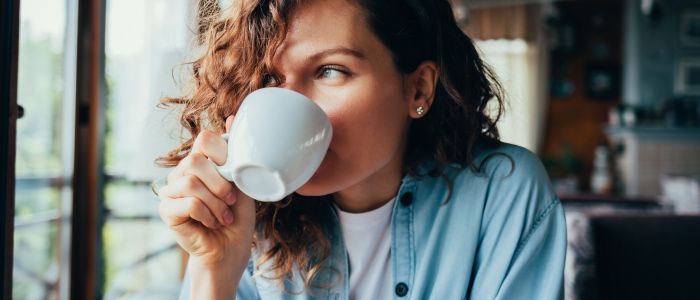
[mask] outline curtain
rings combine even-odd
[[[493,68],[505,91],[506,101],[506,111],[498,126],[503,141],[525,147],[537,154],[540,150],[544,134],[548,80],[548,54],[546,41],[543,32],[545,28],[542,13],[541,5],[512,5],[510,6],[486,7],[467,10],[467,14],[461,22],[464,31],[475,40],[484,60]]]
[[[494,40],[503,39],[514,40],[521,39],[530,42],[535,42],[538,37],[538,28],[540,5],[533,4],[531,5],[513,5],[486,7],[467,9],[466,19],[461,21],[465,30],[472,38],[480,40]]]

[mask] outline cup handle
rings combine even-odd
[[[221,165],[216,165],[216,168],[219,174],[223,177],[230,182],[234,182],[232,174],[233,175],[231,171],[230,170],[229,165],[231,160],[228,157],[227,160]],[[228,142],[230,138],[230,134],[229,133],[225,133],[220,136],[225,140],[228,144]]]

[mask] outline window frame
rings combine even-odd
[[[0,247],[0,299],[11,299],[12,289],[13,249],[14,228],[15,148],[17,111],[17,79],[19,24],[19,14],[20,0],[5,0],[0,2],[0,40],[10,42],[8,47],[0,47],[0,90],[2,94],[0,98],[8,101],[0,101],[4,105],[0,105],[0,118],[7,121],[0,122],[0,149],[8,149],[0,161],[0,182],[5,183],[0,186],[0,193],[5,199],[0,207],[0,224],[3,228],[0,232],[0,239],[5,247]]]
[[[74,170],[72,184],[73,196],[71,225],[70,274],[70,299],[101,299],[103,276],[103,259],[102,255],[103,191],[104,176],[102,172],[103,167],[104,131],[105,75],[104,63],[105,23],[105,8],[106,0],[79,0],[77,20],[77,50],[75,123]]]

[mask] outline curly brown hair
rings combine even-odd
[[[371,29],[391,52],[396,68],[404,74],[412,73],[423,61],[435,61],[439,74],[439,81],[430,113],[412,123],[409,130],[402,171],[411,176],[442,176],[445,165],[454,163],[477,170],[473,158],[476,144],[499,144],[499,136],[496,124],[502,114],[504,105],[500,86],[490,68],[481,60],[472,40],[456,25],[448,0],[353,0],[366,11],[366,21]],[[158,160],[161,166],[174,166],[190,152],[195,138],[204,128],[223,133],[226,116],[234,115],[245,96],[264,85],[265,76],[271,72],[273,55],[285,38],[288,22],[293,10],[303,4],[305,0],[239,0],[228,10],[211,9],[210,23],[203,42],[205,51],[191,63],[194,84],[192,93],[186,97],[162,99],[163,104],[184,104],[180,125],[190,133],[185,142]],[[257,268],[267,262],[265,271],[281,284],[292,275],[296,265],[304,278],[305,288],[309,288],[330,254],[331,246],[325,224],[332,220],[327,209],[328,197],[308,197],[294,194],[277,203],[257,203],[257,228],[254,245],[261,252],[256,263]],[[435,161],[434,168],[426,174],[419,174],[418,165],[424,161]]]

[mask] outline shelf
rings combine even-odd
[[[661,205],[656,198],[650,197],[633,197],[621,195],[609,195],[587,194],[561,194],[559,196],[560,200],[564,203],[599,204],[605,204],[603,203],[612,204],[636,205],[655,206]]]
[[[613,138],[626,137],[633,137],[639,139],[650,140],[648,139],[659,140],[695,140],[700,141],[700,127],[681,127],[673,128],[675,127],[652,126],[640,126],[636,127],[606,127],[605,130],[606,134]]]

